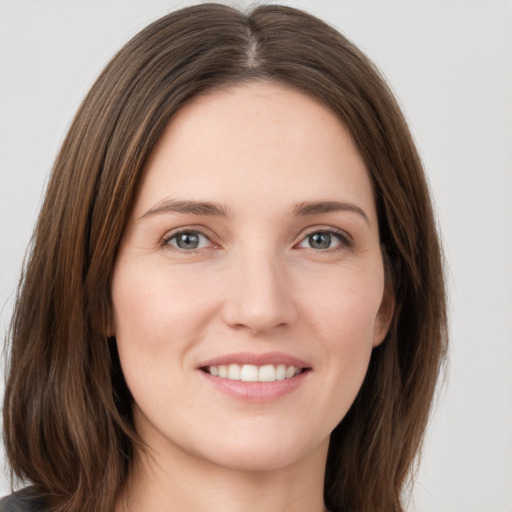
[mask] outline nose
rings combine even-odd
[[[223,318],[225,323],[233,328],[247,331],[254,335],[259,335],[286,328],[294,323],[298,317],[296,305],[293,299],[293,289],[291,281],[283,265],[274,254],[257,254],[241,257],[233,267],[225,286],[226,293],[223,308]]]

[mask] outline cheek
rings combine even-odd
[[[322,288],[316,289],[308,301],[310,305],[310,312],[318,329],[326,335],[335,345],[344,344],[357,346],[365,342],[372,344],[374,328],[376,323],[384,289],[384,282],[383,273],[378,264],[373,268],[357,269],[345,268],[339,275],[331,277]]]
[[[153,261],[151,265],[144,265],[137,262],[125,262],[120,258],[113,280],[112,297],[114,316],[114,328],[121,365],[127,383],[136,401],[142,404],[151,403],[159,404],[167,399],[164,394],[154,391],[164,389],[169,383],[171,375],[177,376],[190,367],[190,355],[209,327],[218,305],[211,291],[215,286],[211,279],[185,268],[178,271]],[[174,380],[174,385],[183,384]]]
[[[317,292],[312,298],[310,304],[317,304],[309,312],[311,321],[319,341],[318,350],[323,351],[326,374],[330,384],[332,402],[340,405],[334,417],[335,424],[344,416],[357,394],[366,374],[374,343],[374,331],[384,288],[383,275],[376,266],[376,272],[347,272],[338,279],[332,281],[321,293]]]
[[[154,391],[162,389],[162,378],[177,371],[177,365],[181,362],[184,349],[184,331],[192,322],[186,319],[191,316],[190,307],[186,306],[192,302],[181,292],[179,286],[168,283],[163,274],[158,272],[154,265],[150,269],[146,266],[126,263],[120,259],[113,277],[112,292],[112,299],[114,315],[114,328],[121,365],[126,382],[136,402],[145,406],[164,407],[165,394]]]
[[[171,337],[175,341],[185,337],[189,331],[200,329],[201,319],[212,307],[207,290],[207,283],[196,280],[185,272],[170,274],[167,268],[156,269],[154,265],[149,268],[144,266],[125,268],[114,277],[112,291],[115,332],[117,337],[129,338],[146,348],[163,344],[167,345]]]

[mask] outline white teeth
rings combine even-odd
[[[240,376],[240,380],[241,380],[245,382],[254,382],[258,381],[258,367],[253,365],[244,365],[241,367]]]
[[[239,365],[235,364],[230,364],[228,368],[227,378],[231,380],[240,380],[241,378],[241,370]]]
[[[276,365],[269,364],[259,367],[255,365],[245,364],[243,365],[233,364],[227,365],[211,366],[206,368],[207,372],[216,377],[225,378],[232,380],[240,380],[246,382],[273,382],[277,380],[289,379],[301,373],[300,368],[293,366],[287,366],[283,364]]]
[[[283,364],[281,364],[276,367],[276,369],[275,376],[276,380],[284,380],[286,377],[286,366]]]
[[[295,374],[295,370],[296,368],[292,366],[288,366],[290,367],[287,367],[285,375],[285,379],[286,377],[287,379],[293,377]]]
[[[259,373],[259,379],[257,379],[261,382],[272,382],[276,380],[276,370],[274,366],[275,365],[269,364],[261,367],[260,366]]]

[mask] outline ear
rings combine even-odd
[[[381,344],[385,338],[389,330],[393,317],[395,309],[395,295],[390,285],[386,285],[376,319],[374,327],[373,348]]]

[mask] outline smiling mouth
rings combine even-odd
[[[249,364],[229,364],[227,365],[215,365],[202,367],[201,370],[215,377],[228,380],[248,382],[270,382],[281,381],[291,379],[296,376],[309,370],[309,368],[302,368],[290,365],[280,364],[276,365],[272,364],[268,364],[260,366]]]

